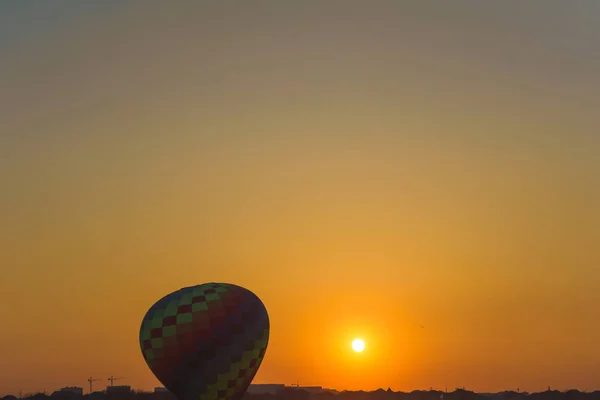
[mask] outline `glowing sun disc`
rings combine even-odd
[[[365,344],[363,340],[361,339],[355,339],[352,343],[352,349],[356,352],[361,352],[364,350],[365,346]]]

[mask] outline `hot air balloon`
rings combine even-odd
[[[207,283],[184,288],[167,295],[155,303],[148,311],[142,321],[139,337],[140,346],[146,363],[159,381],[180,400],[239,400],[243,396],[257,372],[264,357],[268,343],[270,326],[267,310],[262,302],[254,293],[240,286],[224,283]]]

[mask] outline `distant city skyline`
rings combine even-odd
[[[370,392],[381,390],[391,391],[399,393],[409,393],[419,391],[451,393],[460,390],[469,391],[480,394],[493,394],[511,392],[526,394],[540,393],[546,391],[558,391],[564,393],[571,391],[577,391],[582,393],[595,392],[600,393],[600,389],[574,388],[554,388],[549,386],[544,390],[531,392],[518,388],[506,388],[502,390],[489,392],[481,391],[474,391],[464,386],[452,388],[445,387],[443,388],[432,387],[426,388],[418,388],[407,391],[399,390],[393,390],[389,387],[385,388],[383,387],[365,391]],[[342,393],[346,391],[362,391],[362,389],[356,390],[349,390],[342,388],[331,388],[320,385],[301,385],[297,383],[252,383],[248,389],[248,393],[253,394],[275,394],[284,389],[304,390],[310,393]],[[18,394],[0,392],[0,398],[11,395],[17,397],[27,394],[43,393],[47,394],[64,391],[86,395],[92,393],[101,393],[106,391],[111,388],[149,393],[166,392],[170,392],[163,386],[156,386],[152,388],[136,388],[126,384],[121,385],[107,385],[103,388],[96,388],[91,392],[86,390],[84,386],[73,385],[55,389],[36,392],[22,392]]]
[[[263,383],[261,384],[251,384],[248,389],[248,393],[257,395],[262,394],[270,394],[274,395],[278,393],[282,390],[300,390],[315,394],[325,393],[340,394],[347,390],[341,389],[336,389],[319,386],[304,386],[296,384],[272,383]],[[95,390],[91,393],[102,393],[111,388],[118,390],[136,391],[148,393],[156,393],[169,392],[164,386],[158,386],[151,389],[142,389],[134,388],[129,385],[117,385],[111,386],[109,385],[102,389]],[[471,391],[464,386],[448,390],[448,388],[441,388],[415,389],[409,392],[399,391],[392,391],[399,393],[407,393],[420,391],[449,393],[459,391]],[[69,386],[50,391],[51,393],[62,392],[66,392],[83,395],[90,394],[90,392],[86,393],[84,387],[76,386]],[[521,391],[520,388],[513,389],[509,388],[498,392],[474,392],[480,394],[496,394],[500,393],[513,392],[527,395],[532,393],[525,391]],[[580,390],[576,388],[572,388],[561,390],[548,386],[546,391],[558,391],[564,393],[571,391],[576,391],[587,394],[588,390]],[[365,392],[374,392],[383,390],[388,392],[393,390],[388,387],[387,389],[383,388],[367,391]],[[0,393],[0,398],[7,396],[14,396],[14,394],[6,394]],[[28,393],[30,395],[36,393]]]

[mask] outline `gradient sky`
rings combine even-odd
[[[0,321],[0,395],[78,385],[87,388],[87,377],[125,376],[123,383],[147,390],[159,384],[144,363],[137,341],[142,317],[156,299],[181,287],[209,281],[226,281],[248,287],[264,300],[273,328],[266,358],[254,382],[296,383],[347,389],[407,390],[464,386],[472,390],[600,388],[600,2],[594,0],[416,1],[303,1],[207,2],[35,1],[13,0],[0,3]],[[363,336],[368,348],[362,355],[351,354],[350,339]]]

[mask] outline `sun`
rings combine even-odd
[[[352,341],[352,349],[356,352],[362,352],[364,349],[365,348],[365,344],[363,340],[358,338]]]

